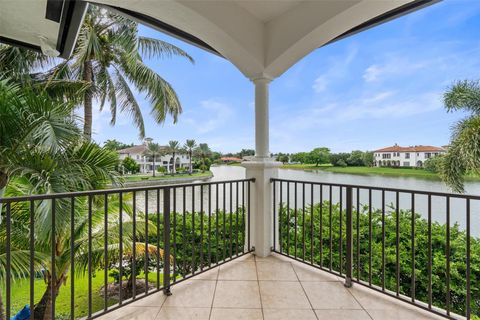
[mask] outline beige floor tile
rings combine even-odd
[[[331,320],[333,319],[338,320],[371,320],[370,316],[363,310],[342,310],[314,310],[319,320]],[[387,317],[382,319],[388,319]]]
[[[261,308],[259,289],[257,281],[218,281],[213,306],[215,308]]]
[[[163,294],[163,292],[159,292],[152,294],[138,300],[129,305],[129,306],[140,307],[144,307],[142,306],[149,307],[161,307],[166,299],[166,295]]]
[[[256,265],[254,261],[247,261],[245,262],[232,262],[221,266],[220,269],[218,279],[221,280],[257,280]]]
[[[258,279],[261,280],[265,280],[288,281],[299,281],[295,273],[291,264],[289,263],[282,263],[260,262],[256,262],[257,267]]]
[[[433,314],[421,311],[411,310],[410,309],[398,308],[399,309],[377,310],[366,310],[374,320],[382,320],[386,319],[397,320],[417,320],[444,319],[444,318],[437,316]]]
[[[384,310],[389,309],[393,310],[399,308],[399,304],[402,302],[397,301],[393,298],[389,297],[384,294],[377,292],[367,288],[360,285],[354,285],[353,287],[348,289],[354,296],[361,305],[366,309],[373,309]],[[409,307],[407,304],[405,307]]]
[[[160,307],[140,307],[124,306],[103,316],[97,319],[106,320],[154,320],[160,311]]]
[[[334,275],[310,266],[298,263],[291,263],[300,281],[341,281],[338,277]]]
[[[234,261],[238,262],[243,261],[255,261],[255,255],[250,253],[251,254],[246,254],[242,256],[235,259]]]
[[[316,320],[315,314],[313,310],[303,309],[264,309],[264,320]]]
[[[191,278],[193,280],[217,280],[220,267],[216,267],[212,269],[196,275]]]
[[[261,309],[245,309],[223,308],[213,308],[211,314],[210,320],[262,320],[263,318]]]
[[[210,315],[210,308],[196,308],[174,307],[164,307],[160,311],[156,319],[154,320],[208,320]]]
[[[347,289],[339,282],[302,282],[302,285],[314,309],[361,309],[361,307]]]
[[[204,280],[188,280],[172,287],[172,295],[167,298],[163,306],[190,307],[210,307],[212,302],[216,283],[216,281]]]
[[[289,263],[293,260],[289,258],[281,255],[276,254],[272,254],[266,257],[261,257],[255,256],[255,261],[258,262],[264,262],[283,263]]]
[[[263,308],[274,309],[309,309],[311,307],[299,282],[290,282],[264,281],[260,281],[260,292]]]

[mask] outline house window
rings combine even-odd
[[[406,161],[404,162],[403,163],[404,168],[405,167],[409,167],[410,166],[410,162]]]
[[[406,159],[410,159],[410,153],[406,153],[405,156]]]
[[[382,158],[385,159],[390,159],[391,158],[391,154],[389,153],[384,153],[383,155],[382,153]]]
[[[425,153],[425,158],[427,159],[431,158],[432,154],[430,153]]]
[[[136,159],[139,160],[140,156],[138,155],[137,154]]]

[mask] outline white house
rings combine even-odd
[[[140,166],[140,172],[144,173],[148,173],[159,167],[165,167],[168,173],[173,170],[173,159],[172,154],[166,153],[168,146],[161,146],[161,155],[158,155],[155,160],[155,167],[154,169],[153,158],[145,155],[149,141],[145,141],[142,145],[138,145],[124,149],[118,150],[120,160],[123,160],[127,157],[129,157],[136,161]],[[188,154],[178,153],[175,156],[175,167],[178,168],[182,167],[184,168],[188,168],[190,163]]]
[[[402,167],[422,167],[425,161],[430,158],[443,154],[447,151],[445,148],[441,147],[417,145],[415,146],[403,147],[396,144],[393,146],[384,148],[373,151],[374,153],[374,165],[379,167],[383,166]]]

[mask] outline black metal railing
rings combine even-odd
[[[30,319],[93,318],[159,291],[169,294],[171,286],[251,251],[250,236],[250,192],[253,179],[142,187],[134,188],[0,198],[0,211],[2,219],[0,227],[0,274],[2,281],[3,308],[7,320],[28,304],[32,306]]]
[[[353,282],[365,286],[444,317],[474,319],[480,315],[480,197],[476,196],[447,193],[341,184],[272,179],[274,232],[274,252],[290,257],[345,278],[345,284],[348,288]]]

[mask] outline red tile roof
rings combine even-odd
[[[235,157],[222,157],[221,160],[224,161],[240,161],[238,162],[242,161],[242,159]]]
[[[393,146],[384,148],[373,151],[376,152],[444,152],[447,150],[441,147],[419,145],[417,146],[404,147],[396,145]]]

